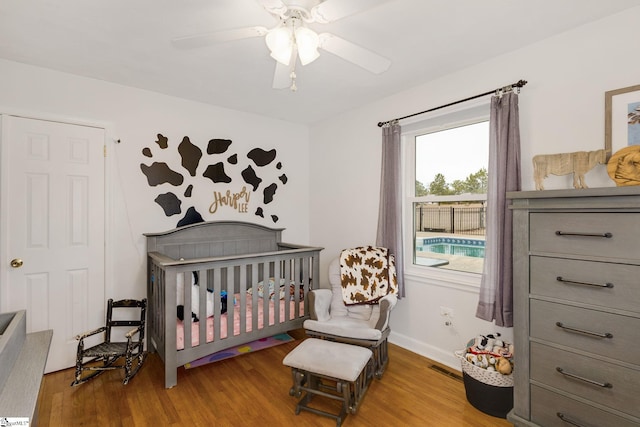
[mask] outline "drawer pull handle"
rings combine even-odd
[[[603,288],[613,288],[614,286],[613,284],[608,282],[606,283],[597,283],[583,282],[564,279],[562,276],[557,276],[556,280],[563,283],[587,286]]]
[[[593,237],[612,238],[613,234],[609,232],[601,233],[588,233],[574,232],[570,232],[556,231],[555,234],[559,236],[572,236],[589,237]]]
[[[573,332],[588,335],[593,337],[602,338],[613,338],[613,334],[606,332],[608,333],[602,333],[594,332],[576,328],[566,326],[561,322],[556,322],[556,326],[557,326],[568,332]]]
[[[603,388],[613,388],[612,384],[607,382],[605,383],[600,382],[583,377],[572,373],[566,372],[565,372],[563,368],[559,367],[556,367],[557,372],[567,377],[585,382],[589,384],[597,386]]]
[[[556,413],[557,417],[559,418],[564,422],[571,425],[579,427],[584,427],[584,425],[577,422],[564,415],[563,413],[559,412]]]

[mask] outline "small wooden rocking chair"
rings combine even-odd
[[[79,342],[78,344],[75,373],[75,380],[70,384],[73,386],[81,384],[101,374],[106,370],[119,369],[124,369],[125,373],[123,384],[127,384],[136,374],[142,365],[147,354],[144,350],[144,337],[147,300],[133,300],[127,299],[116,301],[109,298],[107,308],[106,325],[90,332],[79,335],[75,337]],[[113,310],[123,308],[130,309],[140,308],[140,320],[113,320]],[[136,327],[125,334],[127,342],[111,342],[112,327],[132,327]],[[104,342],[85,349],[85,338],[104,332]],[[114,363],[121,357],[125,357],[124,364],[115,365]],[[92,372],[83,376],[84,371]],[[134,341],[133,337],[137,334],[138,338]],[[126,310],[119,310],[120,314]],[[133,368],[135,358],[137,362]],[[86,357],[91,359],[85,361]]]

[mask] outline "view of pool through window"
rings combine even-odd
[[[438,233],[420,232],[415,241],[415,252],[414,263],[419,266],[434,267],[450,270],[460,271],[481,274],[483,270],[485,251],[485,244],[484,235],[462,236],[458,236],[442,233]]]
[[[479,258],[484,258],[484,240],[479,240],[452,238],[444,237],[446,238],[423,238],[421,242],[417,242],[416,246],[416,250],[441,254],[456,255]]]

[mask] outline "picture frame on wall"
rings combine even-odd
[[[640,145],[640,85],[637,85],[605,92],[605,148],[607,152],[608,159],[618,151],[626,147],[634,145]]]

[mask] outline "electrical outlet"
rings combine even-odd
[[[444,317],[448,317],[452,318],[454,314],[454,310],[452,308],[443,306],[440,306],[440,315]]]

